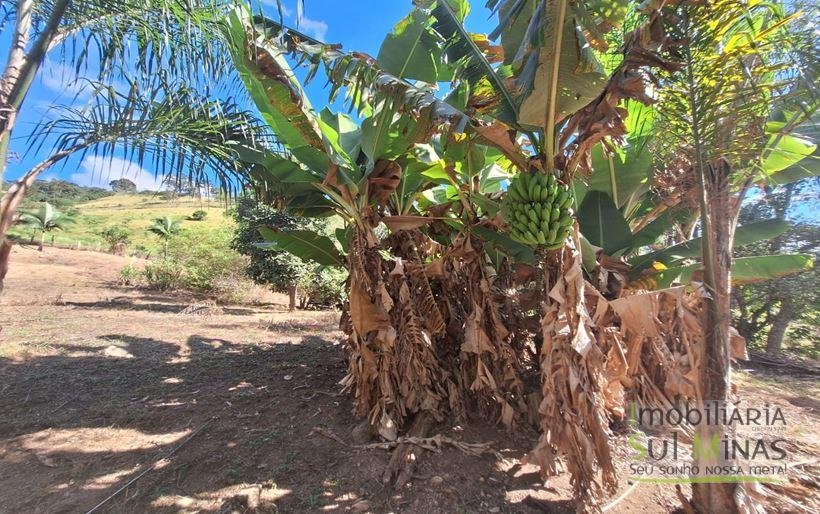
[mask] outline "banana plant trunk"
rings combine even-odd
[[[699,177],[701,192],[701,229],[703,233],[703,245],[704,285],[706,289],[704,316],[704,348],[699,374],[700,405],[707,408],[716,404],[729,406],[729,398],[731,383],[730,346],[731,302],[731,269],[735,219],[729,181],[731,168],[724,160],[700,168]],[[742,485],[733,483],[695,483],[693,487],[693,503],[698,512],[709,513],[737,513],[743,497]],[[708,442],[732,437],[732,428],[719,423],[711,424],[704,423],[697,427],[698,434],[702,441]],[[710,474],[705,471],[708,466],[724,466],[734,464],[727,456],[719,451],[714,455],[704,451],[695,457],[702,475]]]

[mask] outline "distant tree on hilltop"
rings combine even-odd
[[[110,181],[109,185],[114,192],[118,192],[133,193],[137,191],[136,184],[130,180],[123,178],[119,179]]]

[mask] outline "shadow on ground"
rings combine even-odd
[[[340,342],[309,336],[294,343],[252,345],[192,334],[183,346],[149,338],[114,333],[98,336],[101,347],[60,345],[61,355],[35,357],[24,361],[0,359],[0,505],[12,512],[85,512],[137,477],[141,477],[101,507],[102,512],[189,511],[236,512],[284,512],[368,510],[380,512],[529,511],[534,504],[540,511],[548,504],[509,503],[504,494],[510,489],[534,487],[540,480],[533,473],[515,474],[493,457],[468,456],[452,449],[424,457],[411,486],[399,493],[383,486],[380,478],[390,454],[381,450],[355,449],[311,431],[319,426],[347,441],[356,423],[348,397],[338,395],[338,381],[344,376],[346,365]],[[491,426],[457,428],[452,437],[479,442],[491,436],[509,464],[515,462],[532,440],[516,440]],[[547,506],[553,512],[566,511],[570,505],[555,501]]]

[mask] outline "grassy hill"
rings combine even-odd
[[[157,195],[141,194],[116,194],[110,196],[74,205],[65,211],[75,214],[76,223],[70,226],[64,231],[55,231],[47,236],[47,242],[54,234],[54,242],[60,245],[76,246],[79,241],[83,248],[94,247],[99,244],[104,251],[107,246],[99,233],[109,227],[122,226],[128,231],[131,242],[129,250],[156,252],[161,246],[156,236],[146,232],[155,217],[169,216],[176,220],[181,220],[184,231],[192,235],[200,234],[233,228],[233,221],[227,213],[223,202],[218,200],[198,199],[185,197],[169,201]],[[31,238],[32,229],[23,225],[16,225],[10,233],[24,240]],[[199,208],[209,213],[203,221],[188,221],[184,219]]]

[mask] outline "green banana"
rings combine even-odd
[[[562,247],[574,221],[574,214],[571,208],[574,200],[573,193],[569,186],[560,182],[554,174],[546,174],[533,169],[533,172],[521,173],[512,178],[504,198],[501,211],[508,223],[509,234],[515,240],[525,244],[553,249]]]

